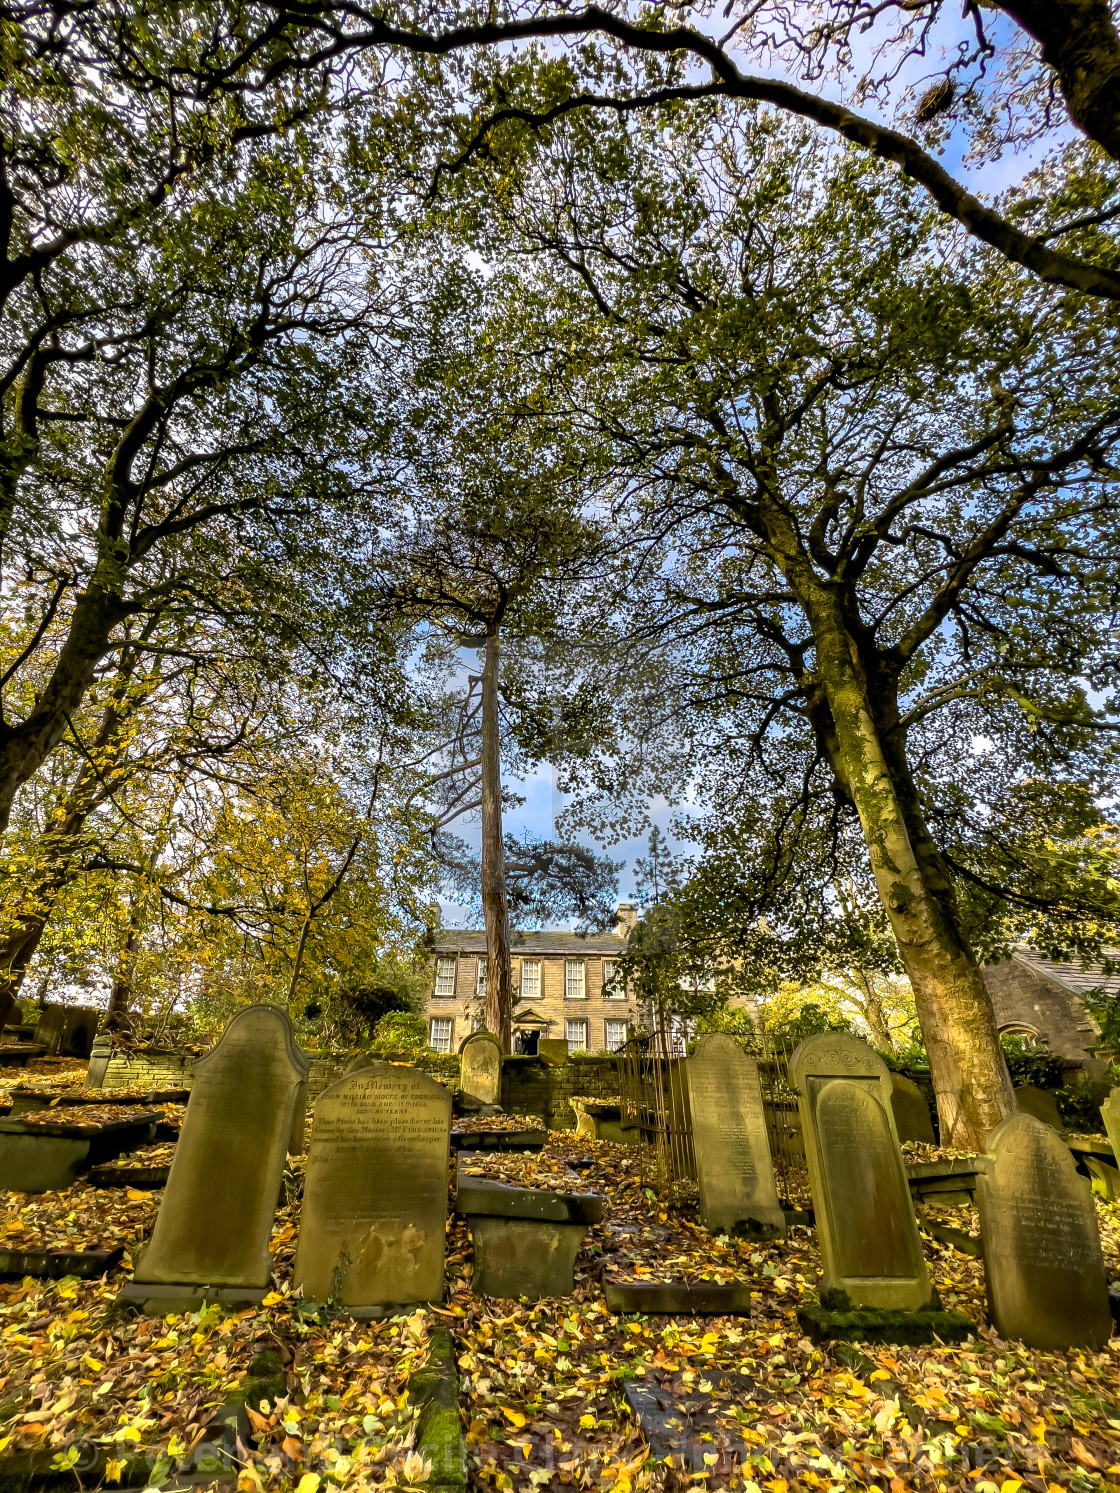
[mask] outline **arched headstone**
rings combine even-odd
[[[296,1043],[288,1013],[270,1004],[257,1004],[240,1011],[229,1022],[216,1046],[193,1065],[191,1094],[151,1242],[140,1257],[134,1280],[122,1294],[126,1299],[144,1299],[152,1311],[195,1309],[190,1303],[203,1299],[259,1300],[268,1288],[271,1265],[268,1244],[294,1120],[304,1095],[310,1062]]]
[[[1032,1116],[1059,1132],[1063,1132],[1065,1127],[1053,1092],[1033,1085],[1024,1085],[1014,1089],[1015,1098],[1019,1112]]]
[[[338,1080],[321,1094],[315,1107],[293,1281],[308,1299],[337,1303],[357,1316],[379,1316],[391,1308],[443,1299],[451,1104],[445,1087],[417,1070],[379,1062]]]
[[[686,1065],[693,1143],[703,1222],[714,1233],[730,1232],[738,1226],[760,1237],[773,1238],[785,1235],[785,1218],[778,1199],[756,1064],[727,1033],[710,1033],[701,1039]]]
[[[903,1075],[895,1073],[891,1075],[891,1101],[897,1134],[901,1143],[912,1142],[935,1145],[936,1140],[929,1108],[924,1094],[917,1084]]]
[[[880,1057],[859,1039],[840,1033],[825,1033],[803,1041],[789,1059],[789,1077],[797,1091],[824,1272],[821,1292],[843,1291],[853,1306],[883,1309],[915,1310],[930,1303],[932,1292],[921,1248],[891,1105],[891,1075]]]
[[[488,1031],[482,1030],[469,1035],[460,1046],[461,1069],[460,1088],[463,1098],[488,1106],[501,1104],[501,1082],[503,1051],[500,1041]]]
[[[1079,1175],[1068,1147],[1049,1125],[1028,1114],[1015,1114],[997,1125],[987,1140],[987,1165],[978,1177],[978,1202],[989,1308],[999,1334],[1042,1350],[1085,1346],[1102,1348],[1111,1335],[1113,1325],[1091,1184]]]

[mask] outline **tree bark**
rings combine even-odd
[[[1107,0],[997,0],[998,5],[1040,43],[1044,62],[1054,70],[1072,119],[1090,138],[1102,146],[1113,158],[1120,159],[1120,39]]]
[[[512,1051],[512,984],[509,917],[504,854],[500,762],[500,729],[498,695],[500,664],[500,640],[496,629],[487,632],[482,679],[481,732],[481,781],[482,811],[481,888],[487,947],[485,1007],[485,1026],[499,1039],[505,1052]]]
[[[981,1150],[988,1132],[1015,1109],[1011,1084],[999,1042],[994,1009],[961,920],[951,876],[925,822],[906,759],[898,717],[896,683],[882,667],[868,668],[851,624],[843,617],[838,596],[817,585],[805,599],[816,645],[818,668],[835,726],[837,759],[833,763],[859,813],[877,886],[913,988],[937,1098],[943,1144]]]
[[[129,913],[126,939],[118,960],[111,989],[104,1026],[105,1031],[118,1031],[126,1024],[130,1010],[136,951],[139,945],[142,898],[142,894],[138,886],[133,892],[129,902]]]

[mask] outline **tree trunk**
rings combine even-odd
[[[485,1025],[499,1039],[505,1052],[511,1052],[512,1032],[512,984],[509,917],[505,873],[501,789],[498,691],[500,662],[500,643],[496,630],[486,637],[482,682],[481,731],[481,786],[482,810],[481,891],[487,947]]]
[[[112,630],[128,613],[120,599],[92,584],[77,600],[65,640],[52,672],[30,715],[17,727],[0,726],[0,834],[6,831],[16,793],[41,767],[63,737],[69,721],[78,710],[92,683],[99,663],[109,649]]]
[[[877,1049],[881,1051],[894,1051],[894,1044],[888,1031],[884,1014],[882,1000],[875,986],[873,976],[862,970],[855,972],[855,981],[863,991],[863,1014]]]
[[[922,815],[901,738],[894,681],[866,668],[851,627],[842,618],[839,599],[818,589],[807,607],[813,627],[818,667],[835,727],[837,760],[833,763],[860,816],[875,879],[913,989],[936,1092],[943,1145],[980,1150],[990,1130],[1016,1108],[999,1040],[993,1005],[961,922],[952,880]]]
[[[139,945],[141,897],[141,891],[137,887],[130,898],[128,923],[126,939],[118,960],[111,989],[104,1026],[105,1031],[119,1031],[125,1024],[129,1015],[132,996],[132,985],[136,951]]]
[[[1120,37],[1114,24],[1108,0],[996,0],[1000,7],[1040,42],[1044,62],[1055,71],[1072,119],[1115,159],[1120,159]]]

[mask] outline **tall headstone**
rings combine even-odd
[[[293,1125],[309,1069],[309,1060],[296,1043],[288,1013],[270,1004],[247,1006],[230,1020],[216,1046],[193,1065],[191,1094],[151,1242],[142,1254],[125,1299],[146,1300],[153,1311],[175,1308],[164,1304],[201,1298],[259,1300],[268,1286],[271,1265],[268,1244]]]
[[[1120,1087],[1114,1087],[1101,1107],[1101,1113],[1107,1137],[1112,1147],[1116,1163],[1120,1167]]]
[[[1000,1335],[1042,1350],[1105,1346],[1113,1325],[1090,1181],[1078,1175],[1074,1159],[1062,1138],[1043,1122],[1028,1114],[1015,1114],[997,1125],[988,1138],[986,1166],[978,1178],[978,1202],[990,1315]]]
[[[686,1065],[694,1151],[703,1223],[713,1233],[728,1233],[738,1226],[762,1239],[785,1236],[785,1218],[778,1199],[756,1062],[747,1056],[733,1038],[723,1032],[704,1035]]]
[[[1065,1129],[1053,1092],[1042,1089],[1034,1085],[1024,1085],[1013,1089],[1019,1112],[1032,1116],[1060,1132]]]
[[[932,1145],[936,1143],[929,1106],[921,1089],[914,1081],[901,1074],[893,1073],[891,1077],[891,1103],[897,1134],[901,1143],[910,1142]]]
[[[340,1080],[322,1092],[315,1106],[293,1280],[308,1299],[334,1302],[358,1316],[380,1316],[390,1309],[443,1299],[451,1102],[447,1089],[417,1070],[379,1062]]]
[[[822,1293],[842,1290],[856,1307],[913,1310],[929,1304],[932,1292],[921,1248],[891,1105],[891,1075],[880,1057],[859,1039],[840,1033],[827,1033],[808,1038],[791,1054],[789,1076],[797,1091],[823,1265]]]
[[[503,1053],[500,1041],[491,1033],[483,1030],[466,1037],[460,1048],[461,1068],[460,1091],[463,1098],[487,1106],[496,1106],[501,1104],[501,1080]]]

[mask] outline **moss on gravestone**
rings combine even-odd
[[[260,1351],[251,1362],[242,1383],[228,1392],[227,1399],[230,1404],[252,1404],[255,1409],[261,1400],[271,1403],[287,1394],[288,1386],[280,1352],[274,1348],[267,1348]]]
[[[975,1323],[961,1314],[944,1310],[936,1303],[925,1309],[914,1311],[837,1307],[822,1301],[820,1305],[801,1306],[797,1314],[799,1324],[807,1336],[816,1343],[839,1341],[860,1342],[915,1346],[930,1343],[936,1338],[944,1342],[959,1342],[976,1333]],[[829,1297],[844,1296],[843,1292],[826,1292],[821,1295]]]
[[[458,1493],[466,1488],[466,1463],[458,1404],[459,1380],[456,1364],[454,1339],[448,1329],[439,1327],[430,1332],[428,1361],[410,1375],[408,1389],[410,1401],[419,1409],[416,1431],[415,1450],[432,1465],[424,1486],[428,1493]]]

